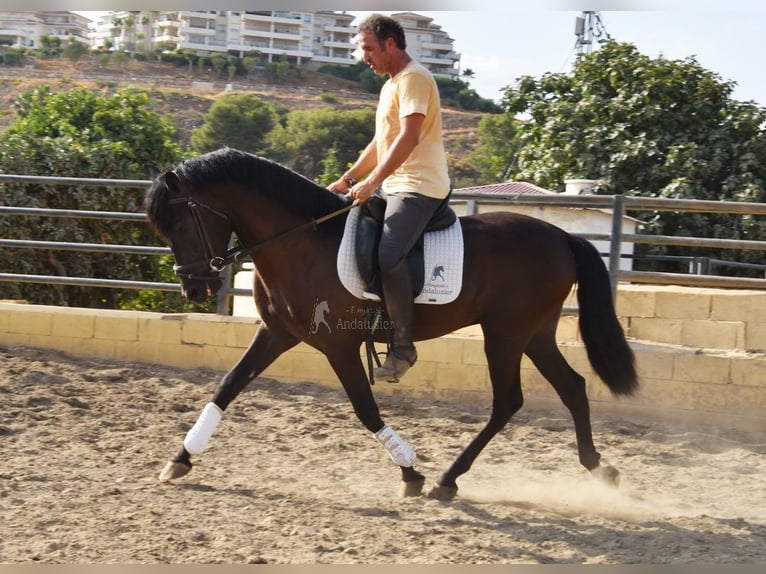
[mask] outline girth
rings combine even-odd
[[[355,252],[358,269],[367,291],[382,297],[382,291],[378,260],[378,248],[381,236],[386,206],[385,200],[374,194],[370,199],[359,207],[360,211],[356,237],[356,245]],[[407,262],[413,286],[413,298],[418,296],[423,288],[425,281],[424,258],[424,234],[421,235],[407,256]],[[426,225],[424,232],[435,231],[447,228],[455,222],[458,217],[449,205],[450,194],[443,200]]]

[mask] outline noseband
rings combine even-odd
[[[204,258],[184,265],[173,265],[173,270],[177,276],[190,280],[194,279],[207,281],[217,279],[219,274],[226,265],[225,259],[215,255],[214,250],[200,213],[202,208],[221,218],[231,225],[231,220],[226,214],[215,209],[190,197],[171,199],[169,204],[185,204],[189,207],[199,239],[204,251]],[[202,275],[193,273],[192,270],[201,264],[206,264],[213,275]]]

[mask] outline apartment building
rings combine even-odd
[[[430,70],[433,74],[447,76],[453,78],[459,75],[460,55],[454,51],[454,40],[438,25],[434,23],[432,18],[411,12],[401,12],[390,15],[404,28],[408,53],[415,59]]]
[[[90,43],[89,32],[89,20],[73,12],[61,11],[31,11],[27,12],[17,11],[15,12],[0,12],[0,45],[30,48],[38,48],[41,44],[40,39],[44,36],[54,36],[66,42],[73,38],[80,43]]]
[[[91,38],[93,47],[108,47],[115,49],[152,51],[157,48],[173,51],[183,49],[193,50],[199,54],[232,53],[239,56],[257,51],[266,62],[271,62],[276,57],[286,57],[291,61],[311,67],[323,64],[354,64],[356,28],[351,25],[356,17],[349,13],[332,11],[306,12],[285,10],[281,11],[218,11],[110,12],[95,23]],[[410,12],[391,14],[405,29],[410,54],[436,74],[452,77],[458,76],[460,56],[453,49],[453,39],[429,18]]]

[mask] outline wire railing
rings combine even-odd
[[[477,210],[478,206],[511,209],[515,206],[540,206],[601,209],[611,212],[612,224],[610,233],[576,233],[589,240],[609,242],[608,265],[612,289],[615,296],[619,282],[728,288],[766,289],[766,279],[750,277],[711,275],[710,271],[715,267],[745,268],[766,271],[766,266],[704,257],[686,257],[697,273],[670,273],[621,269],[622,247],[625,243],[694,247],[698,248],[766,251],[766,241],[648,235],[623,232],[623,221],[629,211],[667,211],[693,213],[720,213],[759,216],[766,216],[766,204],[750,202],[686,200],[621,196],[509,194],[464,193],[456,190],[451,197],[454,204],[466,204],[467,213]],[[144,290],[180,291],[180,284],[149,281],[135,281],[90,277],[75,277],[9,273],[0,271],[0,281]],[[154,256],[168,255],[172,252],[167,247],[29,240],[0,238],[0,248],[80,251],[86,253],[115,253]],[[92,219],[118,222],[145,221],[145,214],[139,213],[0,206],[0,217],[23,216],[39,216],[68,219]],[[148,188],[151,182],[147,180],[78,178],[0,174],[0,182],[31,183],[50,185],[83,185],[112,188]],[[251,289],[234,288],[230,271],[228,267],[222,275],[223,285],[218,294],[217,313],[228,315],[232,296],[251,296]]]

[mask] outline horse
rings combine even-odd
[[[578,323],[587,356],[595,372],[614,395],[632,395],[639,386],[633,354],[616,315],[608,273],[600,255],[591,243],[542,220],[515,213],[498,211],[460,217],[464,242],[463,281],[459,295],[451,302],[438,305],[417,304],[412,322],[415,342],[439,337],[470,325],[480,324],[492,390],[491,409],[487,423],[428,490],[424,490],[425,476],[415,468],[416,452],[381,416],[359,349],[369,337],[380,344],[391,340],[385,320],[372,335],[365,321],[353,321],[361,302],[341,285],[335,263],[348,213],[356,204],[275,161],[231,148],[224,148],[182,161],[166,171],[147,165],[151,183],[142,202],[149,226],[170,245],[183,297],[201,303],[221,289],[220,271],[243,254],[251,255],[254,266],[253,298],[261,319],[251,343],[235,365],[223,376],[175,455],[161,468],[160,481],[179,479],[192,469],[191,455],[202,454],[229,403],[252,381],[281,355],[302,341],[321,352],[330,363],[360,422],[384,448],[401,471],[400,495],[452,500],[458,493],[457,478],[467,472],[480,452],[524,404],[519,367],[525,354],[555,390],[573,419],[579,461],[594,477],[616,487],[619,483],[619,471],[603,459],[594,446],[585,379],[567,363],[556,344],[555,333],[566,297],[577,284]],[[348,329],[319,329],[325,306],[339,315],[332,325],[348,323]],[[229,249],[232,233],[240,246]]]

